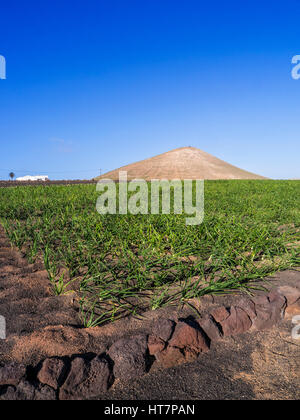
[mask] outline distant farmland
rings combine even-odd
[[[94,185],[45,186],[9,188],[0,189],[0,219],[12,243],[25,253],[30,262],[41,261],[45,264],[54,293],[60,294],[75,290],[80,305],[83,325],[94,326],[131,313],[140,313],[148,309],[155,309],[167,304],[191,304],[192,300],[207,294],[228,292],[255,287],[255,280],[283,269],[300,265],[300,181],[276,181],[237,180],[233,181],[205,181],[205,220],[200,226],[185,226],[185,215],[100,215],[95,211],[98,194]]]
[[[96,181],[90,180],[61,180],[33,181],[1,181],[0,179],[0,188],[5,188],[31,186],[40,186],[61,185],[66,185],[85,184],[92,184],[96,183]]]

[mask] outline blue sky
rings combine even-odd
[[[159,154],[178,147],[195,146],[241,168],[273,178],[300,178],[299,152],[300,92],[300,80],[291,79],[292,57],[300,52],[300,1],[216,1],[212,2],[164,0],[122,1],[67,1],[12,1],[0,6],[0,54],[5,57],[7,65],[7,80],[0,80],[0,179],[6,179],[12,169],[18,177],[27,174],[47,174],[53,179],[89,178],[126,164]]]

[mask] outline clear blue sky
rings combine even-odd
[[[7,80],[0,80],[0,179],[7,179],[9,171],[13,170],[18,176],[41,173],[49,175],[53,179],[70,178],[90,178],[111,169],[179,147],[192,145],[242,168],[273,178],[300,178],[300,80],[292,80],[291,73],[293,56],[300,53],[300,2],[295,0],[287,1],[196,1],[157,0],[15,1],[2,3],[0,11],[0,55],[5,56],[7,64]]]

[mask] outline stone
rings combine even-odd
[[[38,373],[37,377],[40,382],[49,386],[55,389],[59,388],[63,382],[66,372],[66,365],[62,359],[54,358],[48,358],[43,361],[41,369]]]
[[[240,299],[235,306],[240,308],[245,311],[251,320],[251,321],[256,318],[257,314],[255,309],[255,305],[253,301],[250,299],[244,298],[244,297]]]
[[[11,363],[1,367],[0,368],[0,385],[12,385],[16,386],[26,374],[26,366],[22,364],[18,363]]]
[[[205,352],[209,350],[207,339],[202,331],[199,327],[197,323],[193,324],[182,321],[179,321],[177,324],[171,340],[169,342],[169,346],[176,347],[180,349],[185,349],[187,348],[196,352],[196,353]]]
[[[9,401],[13,399],[13,395],[15,394],[16,390],[13,386],[7,386],[9,387],[0,388],[0,400],[5,400]]]
[[[252,324],[251,320],[245,311],[238,307],[232,306],[231,305],[229,317],[224,320],[220,323],[225,337],[232,336],[243,333],[247,331],[251,328]]]
[[[76,357],[71,363],[70,371],[65,381],[60,390],[60,399],[69,399],[77,393],[78,388],[84,383],[88,376],[89,372],[89,363],[82,358]]]
[[[217,324],[214,320],[210,315],[206,315],[206,316],[197,320],[197,322],[202,329],[210,340],[213,341],[218,341],[222,339],[223,335],[219,328]]]
[[[168,342],[170,339],[173,333],[176,324],[173,320],[162,318],[163,319],[159,319],[153,324],[152,329],[152,335],[156,336],[163,340],[164,342]]]
[[[300,300],[300,289],[294,288],[296,287],[286,286],[281,286],[277,288],[277,292],[281,295],[285,297],[287,301],[287,305],[293,305],[299,298]]]
[[[184,351],[185,362],[191,362],[195,361],[198,357],[199,355],[196,351],[192,349],[186,348]]]
[[[217,323],[219,323],[223,321],[227,318],[228,318],[230,314],[228,310],[223,306],[224,307],[219,307],[215,309],[211,312],[211,315]]]
[[[253,298],[254,303],[257,316],[253,321],[253,328],[257,330],[263,330],[272,328],[275,325],[280,322],[283,317],[286,306],[286,301],[285,297],[276,292],[272,292],[268,295],[264,295]]]
[[[107,391],[113,380],[110,368],[109,363],[106,359],[100,357],[96,357],[91,361],[87,361],[77,356],[71,363],[70,371],[65,382],[60,389],[59,398],[62,400],[80,400],[98,396]]]
[[[111,346],[108,352],[109,356],[113,360],[114,364],[114,376],[123,380],[127,380],[132,378],[141,376],[145,374],[147,369],[147,354],[148,350],[147,341],[147,337],[143,335],[139,335],[129,338],[124,338],[117,341]]]
[[[40,385],[35,389],[34,400],[46,401],[51,400],[49,401],[56,400],[57,400],[57,398],[55,390],[49,386],[45,385]]]
[[[14,399],[19,400],[34,400],[35,392],[35,388],[32,384],[27,381],[21,381],[17,388],[16,389],[14,396]]]
[[[0,399],[5,400],[11,401],[38,400],[56,400],[56,393],[51,387],[44,385],[39,384],[35,386],[35,385],[28,382],[29,381],[22,380],[16,388],[12,387],[11,386],[7,388],[5,393],[1,395]]]
[[[293,304],[288,306],[285,311],[285,316],[289,318],[292,318],[294,316],[300,315],[300,299]]]
[[[258,295],[253,297],[252,300],[256,308],[257,305],[262,306],[268,306],[269,304],[269,300],[267,295],[265,294],[261,295]]]
[[[148,338],[148,346],[149,354],[151,355],[155,355],[165,349],[166,343],[161,339],[156,336],[152,335],[151,334]]]
[[[179,365],[186,362],[186,359],[184,353],[178,348],[169,346],[161,352],[156,355],[157,360],[160,365],[165,368],[168,368]]]
[[[283,314],[285,308],[287,304],[287,299],[276,291],[273,291],[269,293],[267,297],[271,305],[272,306],[277,308]]]

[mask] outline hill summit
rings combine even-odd
[[[96,180],[105,179],[111,179],[115,181],[119,181],[119,171],[127,171],[127,176],[128,180],[137,179],[143,179],[149,181],[153,179],[204,179],[209,180],[232,179],[267,179],[262,176],[254,174],[239,168],[217,158],[195,147],[182,147],[170,151],[135,163],[130,164],[104,174],[95,178]]]

